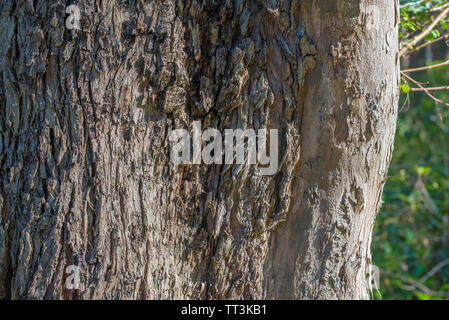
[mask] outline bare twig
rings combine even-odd
[[[424,282],[430,278],[440,270],[444,267],[449,264],[449,259],[445,259],[432,268],[429,272],[420,279],[420,282]]]
[[[426,90],[431,91],[448,90],[449,90],[449,86],[442,86],[440,87],[425,87],[424,89],[422,88],[410,88],[410,91],[417,92],[421,92]]]
[[[407,104],[407,108],[411,107],[410,106],[410,93],[408,92],[407,91],[406,98],[400,109],[401,112]]]
[[[449,39],[449,33],[448,33],[444,35],[431,41],[425,43],[406,53],[405,53],[403,57],[409,56],[410,55],[422,49],[423,48],[438,42],[444,40]]]
[[[428,90],[424,87],[417,81],[402,71],[401,70],[401,75],[403,76],[416,85],[422,89],[427,95],[428,96],[437,103],[440,103],[446,106],[449,106],[449,104],[442,100],[437,98],[431,94],[429,90]]]
[[[400,6],[401,10],[403,8],[416,6],[417,5],[425,1],[426,0],[419,0],[421,1],[414,2],[410,2]]]
[[[433,8],[428,11],[433,12],[434,12],[442,10],[448,7],[449,7],[449,3],[442,5],[438,7]]]
[[[440,217],[440,213],[438,207],[435,203],[428,191],[425,184],[422,179],[423,178],[419,176],[415,184],[416,189],[423,197],[424,206],[432,213],[438,217]]]
[[[401,71],[405,73],[410,73],[415,72],[424,71],[428,70],[445,66],[449,65],[449,60],[446,60],[448,61],[442,63],[428,66],[416,68],[409,69],[403,70]]]
[[[418,289],[420,291],[426,294],[432,295],[435,296],[444,296],[448,294],[449,292],[441,291],[435,291],[429,288],[422,283],[422,282],[411,279],[408,278],[399,274],[394,274],[386,272],[382,272],[384,275],[397,278],[405,282],[408,285],[401,285],[400,287],[405,290],[410,291],[414,291]]]

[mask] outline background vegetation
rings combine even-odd
[[[449,121],[449,107],[438,100],[449,102],[449,72],[449,64],[419,72],[403,72],[412,68],[439,64],[449,62],[449,13],[416,45],[407,50],[413,54],[404,54],[401,59],[403,73],[401,89],[402,93],[394,155],[384,195],[384,204],[376,223],[373,244],[373,260],[380,270],[380,290],[374,295],[378,299],[449,299]],[[420,36],[449,6],[449,1],[401,1],[401,24],[400,37],[404,46]],[[412,51],[421,45],[433,41],[434,43],[416,51]],[[426,92],[423,88],[432,88]]]

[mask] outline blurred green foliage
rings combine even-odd
[[[423,28],[421,26],[432,19],[438,12],[430,10],[440,7],[448,3],[447,0],[416,0],[412,1],[401,1],[401,15],[399,37],[402,40],[412,39],[416,32],[418,32]],[[440,36],[440,32],[437,27],[426,36],[426,40],[430,41]],[[438,27],[444,30],[449,29],[449,21],[446,19],[440,22]]]
[[[449,107],[434,102],[422,92],[408,92],[413,85],[404,81],[401,87],[402,93],[394,154],[389,173],[389,179],[384,190],[384,204],[376,222],[373,241],[373,260],[380,270],[380,291],[374,293],[376,299],[449,299],[449,139]],[[402,8],[401,36],[405,39],[411,39],[415,31],[420,29],[431,17],[430,8],[448,3],[449,1],[401,1],[402,4],[415,2],[411,7]],[[414,79],[423,82],[426,87],[449,85],[449,66],[413,74]],[[412,56],[411,65],[418,66],[443,62],[438,60],[426,61],[422,56]],[[438,45],[443,59],[449,59],[449,48],[443,42]],[[449,102],[449,90],[434,92],[438,98]],[[448,21],[444,20],[437,28],[441,31],[446,30]],[[427,41],[439,36],[435,32]]]

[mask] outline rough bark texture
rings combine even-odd
[[[397,1],[359,0],[152,0],[54,1],[0,0],[0,295],[4,298],[68,299],[223,299],[273,298],[326,299],[369,298],[368,281],[372,227],[380,202],[392,150],[397,112],[398,81],[397,46]],[[189,128],[192,121],[201,120],[203,128],[279,128],[279,170],[275,176],[260,176],[255,165],[188,165],[175,167],[170,161],[169,131],[178,128]],[[71,264],[80,265],[83,290],[65,290],[65,268]],[[74,3],[81,9],[81,31],[67,30],[65,8]]]

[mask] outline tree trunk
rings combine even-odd
[[[188,0],[18,1],[0,0],[0,213],[0,294],[3,298],[54,299],[362,299],[369,298],[370,242],[375,217],[381,205],[382,192],[392,151],[397,113],[398,77],[397,43],[398,1],[356,0],[234,0],[212,1]],[[256,165],[174,165],[170,160],[170,131],[177,128],[190,129],[193,121],[201,121],[202,128],[279,129],[279,169],[275,175],[260,176]],[[80,30],[66,28],[66,7],[72,3],[80,7]],[[73,291],[66,286],[68,265],[79,266],[81,287]]]

